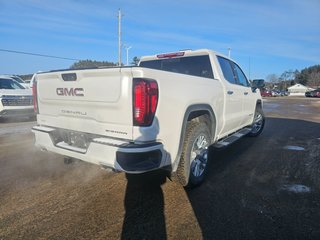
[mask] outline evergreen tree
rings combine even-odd
[[[111,67],[116,66],[118,65],[112,62],[104,61],[86,60],[81,60],[77,62],[75,62],[72,66],[71,64],[70,69],[79,69],[92,68],[107,67]]]

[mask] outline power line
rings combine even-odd
[[[42,57],[53,58],[66,60],[79,61],[81,60],[79,59],[70,58],[55,56],[42,54],[26,52],[12,50],[4,49],[0,49],[0,51],[5,52],[20,54],[35,56]]]

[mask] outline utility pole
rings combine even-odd
[[[231,53],[231,48],[229,46],[228,51],[228,56],[230,59]]]
[[[126,66],[129,66],[129,53],[128,55],[129,50],[133,47],[131,46],[125,46],[126,52]]]
[[[251,58],[249,55],[249,80],[251,80]]]
[[[121,66],[122,62],[121,57],[122,53],[121,49],[122,51],[121,33],[122,35],[121,30],[121,21],[122,15],[121,10],[119,7],[118,14],[118,66]]]

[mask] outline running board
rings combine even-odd
[[[240,130],[225,138],[219,141],[213,145],[214,148],[218,148],[220,149],[226,147],[231,144],[238,140],[249,133],[250,133],[251,129],[252,128],[244,128]]]

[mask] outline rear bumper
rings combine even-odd
[[[111,168],[117,171],[123,171],[129,173],[140,173],[149,171],[164,167],[164,165],[166,158],[166,153],[161,143],[156,142],[145,144],[135,144],[120,140],[116,140],[103,137],[99,137],[91,138],[86,148],[80,148],[71,146],[64,142],[55,142],[54,136],[53,132],[57,130],[49,127],[36,126],[31,129],[35,136],[36,141],[35,144],[42,149],[69,157],[79,159],[91,163],[103,166],[104,167]]]

